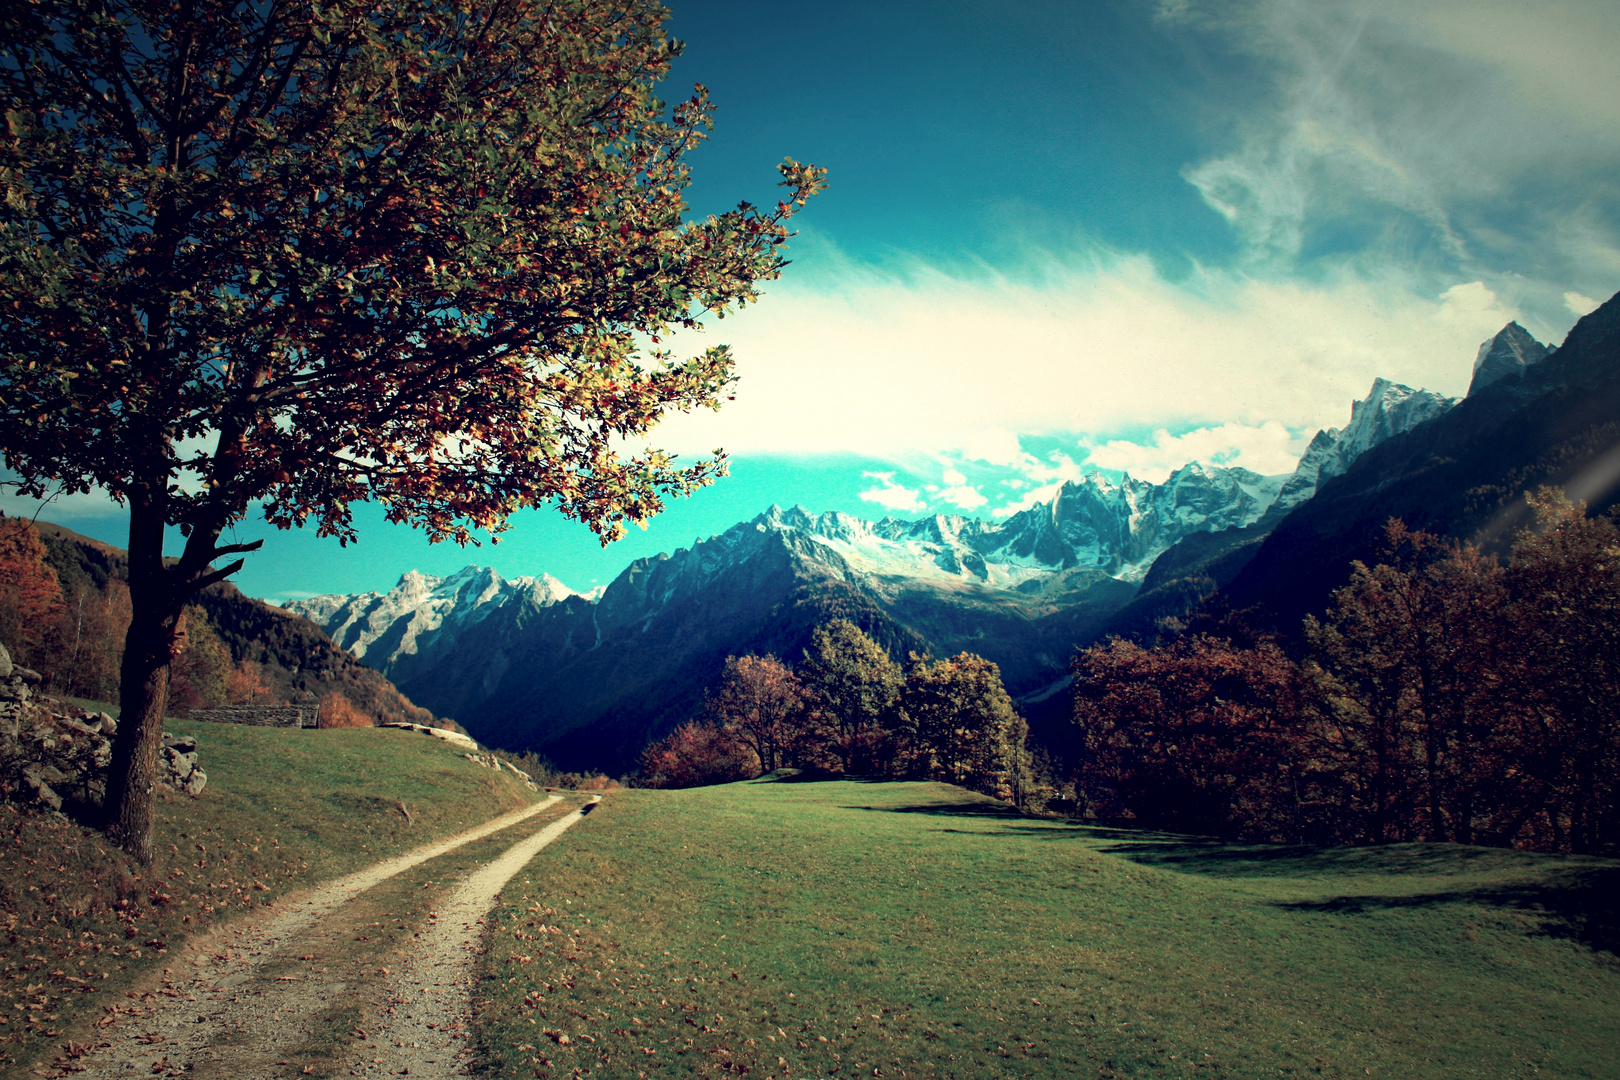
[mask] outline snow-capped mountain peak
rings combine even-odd
[[[1275,501],[1275,513],[1285,512],[1310,498],[1321,484],[1344,473],[1359,456],[1378,443],[1444,414],[1457,404],[1458,400],[1421,389],[1417,390],[1379,377],[1374,382],[1366,398],[1351,403],[1351,421],[1342,429],[1333,428],[1319,431],[1308,446],[1293,474],[1284,481]]]
[[[324,595],[288,602],[286,608],[321,625],[338,644],[363,659],[375,642],[385,638],[386,660],[432,648],[434,640],[447,630],[455,631],[480,622],[512,599],[521,597],[542,608],[576,594],[550,575],[506,580],[493,568],[470,565],[442,578],[411,569],[403,574],[394,588],[385,593],[376,591],[351,595]]]

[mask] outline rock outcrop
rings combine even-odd
[[[1510,323],[1490,339],[1481,345],[1475,362],[1468,395],[1472,396],[1480,389],[1510,376],[1520,376],[1531,366],[1547,358],[1555,350],[1535,340],[1517,321]]]
[[[108,713],[94,713],[44,697],[36,697],[32,689],[41,681],[35,672],[14,665],[4,647],[0,646],[0,693],[0,796],[60,812],[66,801],[86,806],[98,805],[103,797],[117,723]],[[157,764],[157,781],[171,789],[195,796],[203,792],[208,776],[198,765],[196,738],[165,733]]]

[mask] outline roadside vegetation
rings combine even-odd
[[[1333,849],[1254,844],[1030,818],[990,799],[939,783],[782,782],[769,779],[693,790],[617,792],[508,890],[491,921],[479,1035],[484,1064],[498,1076],[1016,1077],[1251,1076],[1430,1078],[1612,1076],[1620,974],[1612,953],[1620,862],[1433,843]]]
[[[168,731],[196,736],[209,783],[197,799],[160,788],[153,864],[143,868],[108,843],[102,834],[61,817],[0,802],[0,1075],[57,1050],[74,1022],[131,1006],[124,992],[157,974],[184,939],[263,908],[280,897],[466,829],[539,797],[508,772],[480,768],[437,739],[402,731],[374,729],[315,731],[213,725],[170,720]]]

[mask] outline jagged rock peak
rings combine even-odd
[[[1527,368],[1545,359],[1554,350],[1536,340],[1514,320],[1480,346],[1473,369],[1473,376],[1468,391],[1469,395],[1486,386],[1510,375],[1520,375]]]
[[[1294,474],[1285,482],[1274,506],[1275,513],[1281,514],[1310,498],[1320,484],[1345,472],[1356,458],[1376,444],[1444,414],[1457,404],[1457,400],[1426,390],[1418,390],[1378,377],[1364,399],[1352,402],[1352,416],[1345,428],[1318,431],[1302,456]]]

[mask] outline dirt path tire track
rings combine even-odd
[[[456,888],[417,952],[388,984],[387,999],[390,1005],[381,1025],[373,1024],[373,1041],[381,1047],[381,1057],[354,1061],[351,1074],[360,1076],[407,1075],[414,1077],[443,1078],[469,1076],[469,1038],[473,1016],[472,989],[487,916],[505,885],[543,849],[586,815],[600,796],[512,847]]]
[[[219,932],[188,950],[194,966],[168,982],[152,1016],[126,1017],[102,1036],[102,1045],[76,1064],[74,1072],[91,1080],[186,1071],[220,1063],[220,1056],[210,1050],[223,1035],[246,1027],[244,1011],[265,1012],[262,999],[243,1000],[237,991],[289,941],[372,887],[416,866],[525,821],[561,801],[555,796],[493,819],[473,829],[350,874],[273,907],[269,915]],[[164,1059],[166,1068],[156,1068],[153,1059]]]

